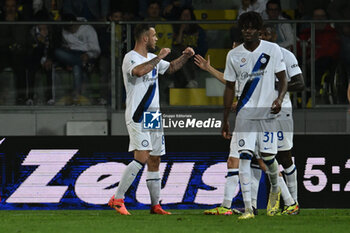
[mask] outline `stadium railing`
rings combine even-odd
[[[111,68],[110,73],[111,77],[109,86],[114,87],[109,89],[110,95],[109,103],[104,107],[110,111],[122,111],[125,105],[124,100],[123,80],[122,76],[121,67],[122,59],[115,59],[123,57],[123,51],[128,51],[132,49],[132,27],[136,24],[171,24],[173,25],[186,23],[193,24],[220,25],[232,25],[237,24],[237,21],[231,20],[199,20],[195,21],[133,21],[107,22],[0,22],[0,24],[20,24],[35,25],[39,24],[56,25],[79,24],[88,24],[94,26],[102,25],[103,26],[109,25],[111,28],[111,55],[110,60]],[[315,24],[320,23],[328,23],[335,24],[350,23],[350,20],[284,20],[283,23],[287,23],[291,24],[294,32],[293,51],[296,55],[298,42],[297,31],[298,24],[306,24],[310,25],[311,31],[311,39],[310,44],[311,48],[310,65],[306,64],[306,44],[303,42],[300,43],[303,50],[301,66],[305,79],[310,79],[310,86],[299,96],[293,94],[293,104],[295,107],[304,108],[308,107],[315,108],[326,106],[331,107],[343,106],[347,103],[339,100],[339,95],[347,95],[343,93],[340,87],[344,86],[347,78],[343,75],[350,75],[342,73],[341,65],[337,66],[336,72],[328,75],[332,76],[327,84],[327,78],[323,86],[324,90],[316,90],[315,81]],[[122,46],[123,48],[117,50],[119,54],[116,54],[116,49],[115,26],[118,24],[124,28],[126,36],[125,43],[116,46]],[[221,48],[216,48],[212,44],[207,53],[212,53],[213,57],[217,55],[223,56],[222,54],[228,51],[231,47]],[[199,87],[205,88],[205,80],[209,76],[202,71],[198,71],[202,80]],[[320,91],[329,101],[318,101]],[[206,100],[198,108],[212,108],[213,106],[206,105]],[[162,104],[171,108],[175,108],[180,105],[175,106],[171,106],[169,101]],[[214,101],[214,106],[219,106],[220,101]],[[281,21],[266,21],[275,24],[282,22]],[[219,64],[217,67],[222,70],[223,64]],[[227,30],[225,26],[217,30]],[[180,94],[188,92],[188,90],[183,90]],[[224,40],[229,41],[229,38],[223,38]],[[28,106],[23,106],[20,108],[28,108]],[[210,33],[215,34],[215,30]],[[56,84],[55,89],[59,88]],[[191,90],[193,93],[197,90]],[[231,44],[226,42],[223,44]],[[212,61],[214,65],[216,61]],[[212,30],[214,28],[208,27]],[[226,36],[230,34],[225,33]],[[91,105],[95,105],[93,102]],[[203,90],[198,91],[203,92]]]

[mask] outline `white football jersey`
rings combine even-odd
[[[228,53],[226,61],[226,65],[224,73],[224,79],[233,82],[237,83],[240,95],[237,107],[237,117],[242,117],[246,119],[267,119],[276,117],[276,115],[270,113],[272,104],[276,97],[275,92],[275,74],[286,69],[284,64],[280,47],[277,44],[262,40],[260,40],[259,46],[252,52],[246,49],[243,44],[235,48]]]
[[[132,122],[141,123],[143,119],[143,112],[149,110],[154,111],[159,110],[159,97],[158,78],[158,74],[164,74],[169,67],[170,63],[166,61],[162,60],[157,64],[153,70],[141,77],[133,76],[132,71],[135,67],[148,61],[156,57],[156,54],[148,53],[146,58],[133,50],[132,50],[124,56],[122,67],[123,77],[126,93],[126,108],[125,115],[126,123]]]
[[[282,47],[280,47],[285,65],[286,65],[286,76],[288,83],[291,79],[291,77],[302,73],[302,72],[298,64],[298,62],[294,54],[290,51]],[[287,92],[283,100],[282,107],[282,111],[285,113],[292,113],[292,105],[289,92]],[[276,98],[278,96],[278,92],[277,91],[277,95]]]

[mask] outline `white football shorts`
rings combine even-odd
[[[164,134],[163,130],[154,130],[144,129],[143,130],[142,123],[138,123],[132,122],[128,124],[127,123],[127,128],[129,135],[130,142],[129,143],[129,152],[136,150],[148,150],[150,151],[150,155],[155,156],[161,156],[165,154],[166,153],[165,148],[165,143]]]
[[[287,114],[287,115],[284,114],[277,118],[277,137],[278,141],[277,143],[278,147],[278,151],[287,151],[292,149],[293,145],[293,119],[291,114]]]
[[[237,140],[238,151],[248,150],[254,152],[257,145],[257,151],[261,153],[273,154],[277,154],[277,133],[276,129],[277,123],[276,119],[262,119],[256,120],[237,118],[235,128]]]

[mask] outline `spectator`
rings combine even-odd
[[[197,24],[178,24],[174,26],[174,38],[173,45],[172,56],[177,57],[182,54],[180,53],[187,47],[191,47],[195,50],[195,54],[200,54],[203,58],[208,50],[208,46],[206,38],[206,34],[204,30]],[[190,88],[194,88],[198,86],[196,79],[196,69],[198,69],[195,64],[193,58],[184,65],[182,69],[175,73],[176,78],[173,85],[177,88],[182,88],[186,87]],[[192,7],[183,7],[181,13],[179,20],[186,21],[196,20],[193,11]]]
[[[159,50],[158,48],[171,48],[172,46],[173,33],[173,29],[172,25],[168,24],[158,24],[154,26],[157,33],[157,39],[158,37],[157,45],[157,50]],[[158,1],[152,0],[148,6],[148,15],[145,19],[145,21],[164,21],[165,19],[160,16],[160,5]],[[158,52],[160,51],[155,51]]]
[[[28,80],[28,98],[26,102],[27,105],[34,105],[35,81],[35,75],[40,68],[45,72],[46,79],[46,83],[45,100],[48,105],[53,105],[54,101],[52,93],[52,60],[53,54],[52,35],[49,26],[45,24],[40,24],[32,27],[30,31],[29,38],[31,46],[28,52],[27,62]],[[49,16],[46,12],[41,10],[36,13],[34,17],[34,21],[48,21]]]
[[[251,0],[251,6],[252,10],[262,15],[264,15],[266,8],[267,0]]]
[[[162,5],[164,19],[165,18],[169,20],[177,20],[180,16],[182,9],[182,8],[186,7],[191,8],[192,6],[192,0],[163,0]]]
[[[293,30],[290,24],[286,23],[278,23],[276,25],[277,39],[276,43],[285,48],[291,50],[293,43],[294,33],[293,35]],[[269,0],[266,5],[266,15],[263,15],[263,19],[266,20],[286,20],[286,18],[281,15],[282,10],[281,8],[280,1],[278,0]]]
[[[107,104],[107,100],[109,100],[111,73],[111,60],[110,62],[111,56],[111,27],[109,24],[108,26],[102,27],[98,30],[98,34],[99,42],[101,50],[101,54],[99,60],[99,68],[101,73],[100,78],[101,76],[100,89],[100,97],[98,100],[98,105],[103,105]],[[115,26],[115,51],[116,61],[117,65],[121,60],[121,57],[119,57],[120,52],[122,49],[125,37],[124,33],[122,29],[121,25],[117,24]],[[118,9],[114,9],[109,16],[107,20],[117,22],[123,20],[123,12]]]
[[[59,16],[59,12],[62,8],[63,0],[33,0],[32,7],[34,16],[37,12],[42,11],[46,11],[50,14],[52,19],[57,20],[58,20]]]
[[[240,15],[249,11],[252,11],[253,9],[253,8],[251,4],[251,0],[241,0],[241,5],[238,11],[238,13],[237,20],[240,16]]]
[[[7,67],[11,67],[13,71],[15,77],[16,91],[16,104],[24,104],[26,96],[26,80],[25,65],[26,55],[28,43],[26,39],[26,36],[28,32],[28,26],[21,24],[4,24],[0,26],[0,71],[2,71]],[[17,0],[6,0],[4,4],[3,13],[0,17],[1,21],[9,22],[20,21],[22,20],[21,15],[17,10]]]
[[[75,15],[75,16],[84,18],[89,21],[103,20],[108,16],[110,4],[110,0],[63,0],[63,9],[62,7],[63,14],[70,14]]]
[[[328,70],[331,74],[335,72],[334,71],[338,59],[340,47],[340,41],[336,31],[330,24],[326,23],[317,23],[315,26],[315,75],[316,83],[315,83],[317,90],[321,88],[321,79],[323,74]],[[325,20],[328,18],[325,10],[321,8],[316,8],[313,12],[313,20]],[[309,28],[301,32],[299,36],[301,40],[310,42],[311,33],[311,29]],[[310,47],[308,53],[308,58],[310,58]]]
[[[97,34],[95,30],[92,26],[88,25],[73,24],[71,25],[65,25],[62,32],[63,44],[63,48],[59,48],[54,51],[57,61],[67,66],[72,66],[73,73],[74,77],[74,82],[75,86],[73,94],[73,104],[85,104],[89,102],[82,96],[83,84],[83,80],[87,78],[85,71],[89,71],[91,66],[93,65],[100,54],[100,49]],[[76,16],[68,14],[62,16],[62,21],[76,21]]]

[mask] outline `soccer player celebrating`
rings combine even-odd
[[[204,214],[211,215],[230,215],[234,213],[239,213],[239,211],[235,209],[231,209],[232,201],[234,196],[234,192],[238,185],[238,176],[239,156],[237,142],[236,144],[235,132],[233,132],[231,140],[230,151],[229,157],[227,163],[228,172],[226,178],[224,195],[224,199],[220,207],[218,207],[204,211]],[[284,56],[283,52],[285,49],[281,48],[283,56],[287,57],[284,61],[287,67],[288,86],[288,90],[297,91],[301,91],[303,88],[303,79],[299,68],[296,62],[296,60],[293,54],[286,49],[285,53],[289,54]],[[257,152],[254,152],[257,160],[253,159],[251,166],[251,194],[253,211],[256,216],[257,214],[257,198],[262,169],[266,172],[266,167]],[[298,206],[291,195],[281,173],[279,175],[279,186],[281,189],[281,195],[286,206],[282,212],[282,214],[298,214]],[[207,60],[202,57],[197,53],[195,56],[195,64],[203,70],[208,72],[213,75],[216,79],[226,85],[226,80],[223,78],[224,74],[210,65],[210,55]],[[261,39],[267,40],[274,43],[274,37],[272,33],[276,31],[269,26],[264,25],[261,34]],[[283,107],[287,106],[291,106],[289,95],[286,95],[283,103],[282,112],[284,111]],[[280,135],[279,145],[285,139]],[[240,44],[234,43],[233,49]],[[239,98],[240,94],[236,88],[236,93]],[[296,73],[291,79],[288,75],[292,75]],[[235,108],[235,102],[232,107]],[[291,55],[294,59],[289,58]],[[279,121],[281,118],[277,118]],[[281,135],[284,132],[280,132]],[[291,211],[292,208],[295,211]]]
[[[280,112],[282,103],[287,89],[287,82],[285,72],[285,65],[283,62],[281,50],[277,44],[272,43],[265,41],[259,39],[259,31],[262,27],[262,18],[257,12],[248,12],[241,15],[238,22],[239,27],[242,32],[244,43],[230,51],[227,56],[224,77],[226,81],[226,85],[224,93],[224,115],[222,133],[224,138],[229,139],[231,134],[228,119],[232,104],[235,91],[235,85],[237,80],[238,88],[242,94],[237,104],[235,129],[236,135],[236,141],[239,148],[240,157],[239,170],[239,176],[245,208],[245,213],[238,218],[243,219],[254,218],[251,200],[251,179],[250,162],[256,145],[266,165],[271,185],[271,189],[267,209],[267,215],[273,216],[277,213],[279,208],[280,190],[278,186],[278,164],[274,157],[277,153],[276,130],[276,114]],[[278,80],[278,96],[276,99],[275,90],[275,75]]]
[[[151,199],[151,213],[166,215],[170,213],[162,209],[159,203],[161,184],[161,180],[159,171],[160,157],[165,154],[165,150],[164,135],[162,130],[147,130],[142,128],[143,116],[145,111],[156,111],[158,115],[153,117],[159,117],[159,104],[158,78],[158,74],[173,73],[181,68],[194,54],[193,49],[189,47],[184,50],[182,55],[178,58],[169,63],[169,62],[162,60],[172,51],[168,48],[162,48],[157,56],[151,52],[155,51],[157,39],[154,27],[144,24],[140,24],[135,27],[135,45],[134,49],[127,53],[124,58],[122,67],[124,83],[126,90],[126,105],[125,118],[130,140],[129,151],[134,151],[134,160],[130,162],[124,171],[115,194],[109,201],[108,205],[113,208],[119,213],[123,215],[130,215],[124,204],[124,195],[134,180],[137,174],[147,162],[148,169],[147,174],[147,186],[149,190]]]
[[[297,176],[296,167],[292,159],[291,152],[293,145],[293,129],[292,106],[289,94],[288,92],[284,98],[280,115],[277,119],[277,125],[278,153],[276,156],[277,161],[283,166],[286,180],[289,191],[293,198],[293,200],[285,200],[285,206],[282,214],[299,214],[299,208],[297,196]],[[286,66],[286,73],[288,84],[288,91],[302,91],[304,88],[304,83],[302,73],[294,54],[288,50],[281,47],[281,50],[284,62]],[[277,41],[277,34],[273,25],[264,25],[261,34],[261,39],[273,42]]]

